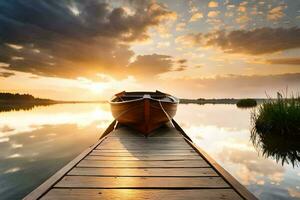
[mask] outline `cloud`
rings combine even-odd
[[[198,21],[198,20],[203,18],[203,13],[199,12],[195,12],[197,13],[194,13],[191,17],[189,21],[192,22]]]
[[[218,7],[218,2],[214,1],[210,1],[208,5],[208,7],[212,8],[217,7]]]
[[[218,11],[209,11],[207,16],[211,18],[217,17],[218,16],[220,12]]]
[[[271,59],[265,60],[268,62],[266,63],[273,64],[279,64],[294,65],[300,65],[300,58],[296,57],[294,58],[281,58]]]
[[[267,27],[250,30],[235,30],[228,32],[224,30],[211,32],[205,34],[201,33],[191,34],[180,36],[176,38],[176,42],[191,46],[215,47],[220,49],[227,53],[240,53],[253,55],[266,54],[292,49],[300,48],[300,28],[296,27],[286,28],[272,28]]]
[[[267,15],[267,19],[268,19],[272,21],[276,21],[280,19],[284,16],[284,9],[287,7],[284,5],[280,5],[276,7],[275,7],[270,10],[269,11]]]
[[[186,23],[182,22],[180,24],[179,22],[176,26],[176,31],[180,31],[184,30],[185,26],[186,28]]]
[[[178,96],[183,96],[193,98],[197,98],[201,97],[208,98],[230,98],[235,97],[239,98],[248,97],[261,97],[266,98],[266,93],[271,96],[276,97],[276,93],[279,91],[285,90],[287,86],[291,92],[292,91],[296,93],[299,92],[300,78],[300,73],[296,73],[292,74],[264,75],[230,75],[218,76],[206,78],[193,78],[178,74],[173,78],[169,78],[164,82],[159,85],[165,90],[175,94]],[[191,91],[196,91],[192,93],[186,93],[185,91],[187,87]],[[174,84],[176,86],[174,89]]]
[[[0,72],[0,77],[4,77],[5,78],[10,77],[15,75],[15,73],[9,72]]]
[[[175,40],[176,43],[186,46],[200,46],[204,45],[202,43],[203,34],[202,33],[198,33],[196,34],[190,34],[178,36]]]
[[[240,5],[237,10],[240,12],[244,12],[242,13],[246,12],[247,9],[246,6],[244,6]]]
[[[187,62],[187,59],[180,59],[176,61],[178,62],[176,63],[183,64]]]
[[[157,48],[161,48],[168,47],[170,46],[170,42],[158,42],[157,44]]]
[[[187,69],[189,67],[186,65],[180,65],[176,67],[173,71],[183,71]]]
[[[146,79],[150,79],[159,74],[167,72],[173,70],[171,69],[174,63],[173,59],[171,56],[165,55],[153,54],[151,55],[141,55],[137,56],[136,60],[128,66],[128,71],[133,74],[142,75],[142,77]]]
[[[173,20],[176,14],[168,9],[165,5],[150,1],[124,1],[124,5],[111,4],[107,1],[99,1],[95,0],[87,1],[71,1],[67,0],[59,1],[37,1],[30,0],[25,2],[20,0],[14,0],[0,3],[0,62],[10,64],[6,69],[33,73],[37,75],[62,77],[67,78],[75,78],[79,76],[93,77],[97,73],[105,73],[116,76],[124,76],[124,71],[134,53],[130,48],[130,43],[133,42],[145,41],[149,38],[148,29],[152,27],[156,27],[170,19]]]
[[[266,159],[262,157],[257,156],[257,152],[249,150],[245,150],[229,147],[223,147],[222,154],[227,156],[222,156],[221,158],[223,162],[229,162],[232,164],[238,164],[239,166],[238,170],[237,170],[236,174],[239,178],[244,184],[249,185],[254,183],[259,184],[263,184],[266,182],[264,181],[279,183],[283,180],[284,174],[284,168],[278,165],[276,165],[274,161]]]
[[[240,24],[242,24],[247,22],[251,19],[246,15],[240,15],[242,16],[238,16],[236,19],[236,22]]]

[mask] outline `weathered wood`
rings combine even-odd
[[[65,166],[48,179],[42,184],[30,193],[23,198],[25,200],[33,200],[37,199],[45,193],[58,181],[67,173],[79,162],[94,149],[104,140],[107,138],[103,137],[94,144],[84,151],[73,160],[71,161]]]
[[[94,151],[89,154],[92,155],[104,156],[115,157],[129,157],[127,156],[135,157],[152,156],[164,155],[165,156],[191,156],[195,155],[200,156],[195,152],[173,152],[175,153],[169,152],[171,153],[165,152],[131,152],[133,153],[125,152],[103,152],[94,150]]]
[[[141,142],[158,143],[175,143],[173,142],[180,143],[184,143],[186,144],[183,139],[183,137],[167,137],[169,138],[163,137],[152,137],[142,138],[136,137],[128,138],[124,138],[108,137],[108,141],[105,142],[109,142],[118,143],[116,142],[123,143]]]
[[[75,188],[103,188],[107,189],[111,188],[112,189],[116,188],[117,189],[123,188],[127,189],[140,188],[166,188],[164,189],[173,188],[229,188],[229,186],[222,178],[218,177],[188,177],[190,178],[184,177],[177,178],[171,177],[101,177],[79,176],[64,176],[62,180],[57,183],[54,187]]]
[[[192,142],[187,140],[188,143],[196,149],[199,153],[218,173],[219,174],[233,187],[235,191],[236,191],[243,197],[248,200],[256,200],[257,198],[242,185],[230,174],[222,167],[210,156],[203,150],[198,147],[193,143]]]
[[[111,140],[110,138],[101,144],[101,146],[114,146],[118,147],[119,146],[123,146],[125,147],[129,145],[137,145],[141,146],[146,145],[160,146],[162,145],[179,146],[189,146],[182,138],[180,141],[176,140],[171,141],[153,140],[148,141],[146,140],[135,140],[119,141]]]
[[[150,137],[153,138],[158,137],[162,138],[165,137],[169,138],[170,137],[182,137],[178,131],[170,126],[170,125],[158,128],[152,132]],[[113,134],[110,134],[109,137],[128,138],[133,137],[138,138],[145,138],[145,136],[144,136],[137,131],[125,126],[121,126],[120,128],[113,132]]]
[[[113,156],[115,157],[107,156],[90,155],[85,158],[85,159],[90,160],[110,160],[115,161],[122,160],[131,161],[146,160],[161,161],[174,160],[172,161],[181,160],[204,160],[198,155],[160,155],[142,156],[122,156],[124,157],[117,156],[119,157]]]
[[[154,137],[124,137],[122,138],[113,136],[113,134],[108,135],[108,137],[110,141],[118,142],[116,141],[126,141],[130,142],[137,141],[137,142],[142,141],[156,141],[160,142],[169,141],[178,141],[182,142],[183,137],[158,137],[160,136]]]
[[[76,166],[81,167],[97,167],[101,168],[105,167],[118,168],[116,167],[133,168],[149,168],[153,167],[160,168],[183,167],[209,167],[209,166],[205,161],[201,160],[180,161],[106,161],[88,160],[84,159]]]
[[[80,175],[85,176],[83,175],[94,176],[167,176],[165,177],[171,176],[175,176],[179,177],[184,176],[218,176],[218,175],[215,171],[210,168],[80,168],[75,167],[67,174],[70,175]]]
[[[135,142],[118,142],[120,143],[108,141],[106,143],[98,147],[102,147],[102,149],[106,149],[106,147],[111,147],[115,146],[117,148],[115,149],[123,148],[134,147],[139,149],[140,148],[144,146],[148,146],[154,148],[154,149],[157,147],[161,148],[166,147],[186,147],[190,147],[187,143],[179,142],[154,142],[156,141],[152,142],[143,141]]]
[[[188,150],[192,149],[190,146],[186,145],[180,145],[164,144],[166,145],[158,144],[157,145],[151,144],[145,144],[141,145],[137,144],[119,145],[110,145],[111,144],[107,145],[99,146],[95,149],[112,150],[120,150],[122,149],[130,151],[131,150],[173,150],[171,149],[178,150]]]
[[[117,126],[117,129],[110,134],[106,131],[108,135],[69,164],[55,175],[26,197],[26,199],[127,199],[235,199],[257,199],[241,185],[227,172],[222,168],[202,150],[195,145],[189,138],[185,139],[187,135],[179,132],[183,129],[176,130],[175,128],[165,127],[156,130],[154,135],[148,138],[145,138],[128,128],[121,126]],[[112,129],[116,126],[111,125],[108,129]],[[175,127],[179,126],[176,122]]]
[[[129,97],[125,96],[129,93],[125,92],[117,95],[112,99],[114,100],[109,101],[111,109],[112,114],[116,120],[122,124],[125,124],[137,130],[142,134],[149,136],[152,131],[169,121],[169,119],[175,116],[179,100],[169,95],[165,94],[165,96],[160,99],[152,98],[151,96],[153,93],[144,92],[144,96],[132,97],[134,96]]]
[[[153,154],[153,153],[164,154],[182,153],[195,153],[197,152],[193,149],[182,149],[184,150],[172,149],[168,150],[164,149],[152,149],[148,150],[142,149],[132,149],[134,150],[126,149],[94,149],[94,153],[96,151],[100,152],[121,153],[132,153],[130,154],[136,153]]]
[[[218,199],[227,200],[240,200],[242,199],[234,190],[230,189],[210,189],[174,190],[158,190],[146,189],[148,190],[141,189],[135,190],[137,189],[62,189],[53,189],[43,196],[42,200],[70,200],[68,199],[77,200],[87,200],[85,199],[94,200],[121,200],[119,199],[128,200],[133,200],[131,199],[140,200],[150,199],[155,200],[169,199],[176,200],[220,200]]]

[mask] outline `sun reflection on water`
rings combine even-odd
[[[0,113],[0,185],[5,185],[0,190],[1,199],[17,199],[22,197],[45,180],[86,148],[95,142],[113,119],[108,104],[61,104],[44,107],[36,107],[29,111],[17,111]],[[287,199],[292,197],[299,198],[300,186],[300,169],[289,165],[282,165],[271,158],[264,158],[254,147],[250,140],[250,110],[241,110],[232,105],[200,105],[190,104],[188,105],[179,105],[175,119],[195,142],[251,191],[261,199],[272,199],[276,198]],[[129,194],[124,189],[124,196],[133,194]]]
[[[16,111],[0,113],[0,185],[6,185],[0,189],[0,193],[1,199],[19,199],[37,186],[56,171],[97,140],[112,119],[110,112],[109,105],[105,104],[59,104],[50,106],[36,107],[29,111]]]

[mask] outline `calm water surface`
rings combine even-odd
[[[93,144],[112,120],[108,104],[61,104],[43,107],[37,107],[29,111],[13,111],[0,113],[0,199],[20,199],[36,187],[89,146]],[[291,164],[285,164],[277,163],[274,159],[263,157],[253,146],[250,140],[250,110],[237,109],[235,105],[203,105],[190,104],[186,105],[180,105],[175,119],[198,145],[207,152],[235,177],[260,199],[300,199],[300,168]]]

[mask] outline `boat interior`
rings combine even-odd
[[[158,91],[154,92],[125,92],[125,91],[115,95],[112,99],[111,102],[122,102],[139,99],[144,98],[148,98],[165,101],[173,102],[177,102],[178,100],[170,95]]]

